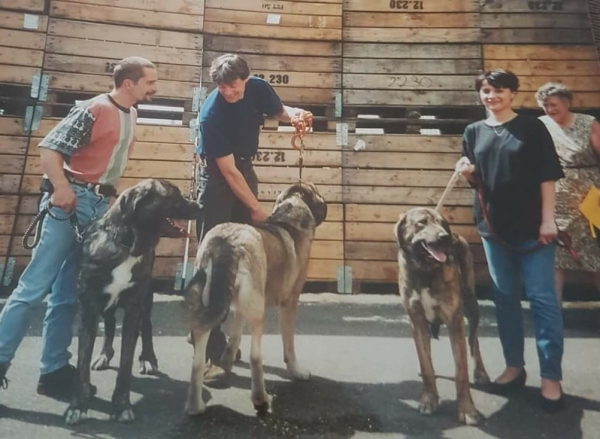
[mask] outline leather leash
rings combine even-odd
[[[293,148],[299,151],[299,181],[302,181],[303,164],[305,148],[303,140],[304,136],[309,132],[312,127],[313,121],[313,113],[304,110],[300,115],[291,119],[291,123],[295,130],[291,140],[291,144]],[[296,145],[296,140],[300,139],[300,146]]]
[[[58,221],[63,221],[70,220],[71,225],[76,235],[76,239],[80,244],[83,240],[83,234],[80,230],[75,209],[66,217],[57,216],[51,212],[52,205],[49,200],[45,207],[35,216],[25,232],[22,241],[23,248],[30,250],[36,247],[41,237],[41,229],[43,224],[43,220],[46,215],[48,215],[52,218]],[[35,228],[34,242],[30,244],[31,231]]]

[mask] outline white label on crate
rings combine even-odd
[[[357,151],[364,150],[366,147],[366,143],[364,140],[360,139],[358,139],[354,147],[354,150]]]
[[[24,17],[23,28],[28,29],[38,29],[39,25],[39,16],[30,14],[24,14]]]
[[[267,24],[276,24],[276,25],[280,24],[281,15],[279,14],[268,14],[267,17],[267,21],[266,19]]]

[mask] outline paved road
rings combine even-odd
[[[564,388],[568,396],[568,409],[559,415],[546,415],[538,410],[539,372],[529,315],[527,320],[526,358],[529,377],[527,390],[510,400],[473,389],[474,402],[485,419],[477,428],[457,424],[453,376],[454,367],[446,331],[432,345],[441,403],[438,413],[427,418],[415,412],[421,389],[416,357],[407,318],[394,296],[343,297],[331,295],[305,295],[299,311],[297,330],[297,349],[299,357],[313,373],[311,381],[295,384],[286,378],[275,311],[269,313],[263,347],[267,389],[273,397],[272,411],[261,419],[254,414],[249,398],[250,383],[248,366],[249,336],[243,336],[243,361],[236,366],[232,387],[225,389],[205,389],[205,399],[211,399],[206,415],[190,420],[183,413],[192,356],[192,349],[185,341],[186,327],[181,318],[180,301],[170,296],[159,296],[154,310],[155,342],[162,374],[151,378],[134,373],[132,394],[137,420],[131,424],[118,424],[107,419],[117,369],[92,373],[92,380],[98,387],[98,394],[91,404],[90,420],[73,428],[64,426],[62,416],[67,404],[36,395],[37,363],[39,358],[42,308],[37,311],[27,336],[9,373],[10,388],[0,391],[0,439],[29,438],[47,439],[70,438],[168,439],[213,438],[221,439],[294,437],[299,438],[491,438],[514,439],[550,438],[565,439],[600,438],[600,308],[568,309],[564,312],[567,338],[564,366]],[[481,341],[483,357],[490,376],[495,377],[503,367],[491,303],[481,301],[482,321]]]

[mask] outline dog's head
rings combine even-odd
[[[197,203],[188,200],[183,197],[178,187],[164,179],[147,179],[124,191],[116,202],[123,220],[129,223],[134,227],[144,229],[159,230],[161,236],[174,238],[190,236],[185,227],[184,220],[194,220],[200,215],[200,208]]]
[[[287,204],[291,206],[294,204],[289,201],[293,201],[295,197],[303,202],[309,209],[315,222],[316,226],[320,225],[326,218],[327,214],[327,205],[325,201],[314,184],[300,182],[291,185],[278,195],[275,201],[272,213],[272,215],[276,214],[281,211],[283,206]]]
[[[401,215],[394,227],[394,231],[397,242],[401,250],[410,253],[418,264],[424,266],[434,266],[444,263],[447,259],[452,249],[454,239],[447,221],[437,211],[427,208],[413,208]]]

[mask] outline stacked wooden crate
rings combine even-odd
[[[600,108],[600,69],[593,42],[585,0],[522,1],[516,0],[488,0],[483,3],[481,19],[484,65],[486,69],[497,68],[508,68],[520,78],[521,86],[515,102],[516,106],[522,108],[538,108],[534,96],[537,89],[546,82],[562,82],[574,92],[574,107],[580,109]]]
[[[33,117],[35,105],[38,100],[48,22],[44,0],[30,0],[17,2],[4,0],[0,0],[0,289],[9,285],[14,276],[16,260],[13,254],[9,251],[15,240],[11,238],[14,232],[19,204],[29,204],[35,200],[19,198],[18,194],[25,163],[26,152],[28,144],[28,129]]]

